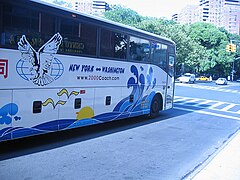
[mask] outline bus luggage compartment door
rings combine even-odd
[[[12,103],[12,90],[0,90],[0,141],[8,140],[11,139],[12,135],[11,136],[11,131],[9,131],[12,127],[12,122],[18,119],[15,118],[18,117],[18,105],[14,103]]]

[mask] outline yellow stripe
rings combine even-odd
[[[57,94],[58,96],[62,96],[64,94],[68,95],[66,96],[69,97],[68,92],[65,88],[63,89],[59,92]]]
[[[73,91],[71,92],[69,98],[72,94],[73,95],[77,96],[79,93],[80,92],[75,91]]]
[[[50,98],[49,98],[43,103],[42,104],[43,106],[47,106],[48,104],[52,104],[53,108],[55,108],[54,101]]]
[[[65,101],[63,101],[59,100],[56,104],[57,105],[58,104],[63,105],[67,102]]]

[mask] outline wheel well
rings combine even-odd
[[[158,98],[160,105],[160,110],[163,110],[163,98],[161,94],[159,93],[158,93],[154,95]]]

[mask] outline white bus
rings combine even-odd
[[[120,119],[136,116],[145,115],[156,117],[160,111],[172,108],[173,104],[175,56],[175,43],[170,40],[141,30],[100,18],[83,14],[78,12],[35,0],[30,1],[26,0],[11,1],[7,0],[0,0],[0,141],[4,141],[34,135],[80,127]]]

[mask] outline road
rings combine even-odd
[[[155,180],[164,179],[188,179],[191,175],[217,152],[221,149],[231,136],[235,134],[240,128],[240,88],[240,84],[230,84],[227,86],[217,86],[212,83],[198,83],[193,85],[185,84],[176,84],[174,109],[162,112],[160,116],[154,119],[149,119],[141,117],[124,120],[63,132],[15,141],[1,144],[0,165],[0,176],[2,180],[21,179],[74,179],[89,180],[124,179],[128,180],[143,179]]]

